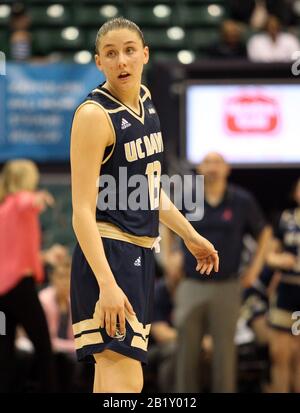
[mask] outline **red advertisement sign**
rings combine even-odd
[[[280,114],[278,102],[273,98],[258,93],[256,94],[242,94],[228,99],[225,103],[225,126],[228,132],[233,133],[254,133],[252,134],[262,133],[267,135],[275,132],[279,124],[279,120]]]

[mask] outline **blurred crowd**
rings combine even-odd
[[[220,23],[219,32],[219,40],[202,51],[208,58],[216,58],[247,59],[254,62],[288,62],[298,58],[294,53],[299,50],[299,42],[297,26],[297,18],[299,21],[300,9],[299,2],[295,0],[280,0],[276,1],[262,0],[245,0],[241,2],[237,0],[230,0],[228,6],[229,16]],[[54,59],[63,59],[63,55],[56,54],[54,49],[50,55],[36,56],[34,49],[34,41],[31,29],[31,18],[26,8],[26,4],[21,2],[14,2],[11,8],[9,28],[9,59],[17,61],[39,60],[50,61]]]
[[[153,356],[159,391],[190,393],[195,392],[300,392],[300,276],[299,257],[300,235],[300,178],[292,190],[294,207],[282,211],[277,222],[271,224],[269,217],[265,217],[255,197],[245,189],[232,184],[228,181],[230,169],[224,158],[218,153],[208,153],[194,173],[204,175],[204,215],[191,222],[198,232],[212,241],[220,256],[220,272],[208,277],[195,272],[196,262],[185,246],[167,230],[163,229],[164,236],[162,264],[163,274],[156,286],[154,317],[151,333],[153,345],[149,353]],[[150,369],[149,376],[154,373]]]
[[[157,258],[157,274],[153,323],[149,339],[149,363],[145,367],[145,392],[300,392],[300,308],[300,178],[293,189],[294,208],[283,210],[277,223],[271,226],[254,196],[245,189],[229,183],[230,167],[220,153],[208,153],[193,173],[204,175],[204,215],[192,221],[192,225],[204,236],[213,242],[220,255],[220,272],[207,277],[195,271],[196,262],[183,243],[165,228],[160,228],[163,235],[162,252]],[[39,215],[49,208],[55,208],[55,200],[49,191],[38,189],[39,172],[35,164],[28,160],[12,160],[5,164],[1,172],[0,212],[0,308],[6,317],[6,335],[0,336],[0,392],[90,392],[92,387],[93,364],[77,363],[71,325],[69,295],[71,258],[67,247],[58,243],[43,251]],[[196,188],[185,188],[193,195]]]
[[[192,222],[196,229],[213,243],[220,255],[220,272],[209,277],[202,276],[195,271],[196,262],[183,244],[165,228],[160,228],[163,235],[162,254],[157,260],[157,280],[155,290],[154,320],[149,341],[149,363],[145,368],[145,392],[300,392],[300,270],[300,177],[293,190],[294,208],[282,211],[277,223],[270,223],[253,194],[230,183],[230,166],[219,153],[208,153],[193,174],[205,175],[204,216]],[[38,217],[48,208],[55,208],[55,199],[48,191],[39,189],[39,172],[36,165],[28,160],[11,160],[3,166],[0,182],[0,310],[6,315],[6,335],[0,335],[0,392],[90,392],[92,388],[93,365],[77,363],[71,325],[69,296],[71,253],[65,245],[56,244],[43,251],[43,236]],[[247,59],[254,62],[287,62],[297,58],[295,52],[300,50],[299,39],[294,29],[300,7],[296,0],[230,0],[230,19],[225,19],[220,28],[220,40],[205,51],[210,58]],[[24,3],[16,3],[12,5],[9,29],[9,56],[12,61],[27,61],[35,58],[32,45],[31,22]]]
[[[37,166],[32,161],[19,159],[7,162],[3,167],[0,182],[0,308],[5,315],[6,325],[5,335],[0,336],[0,392],[84,392],[91,391],[92,381],[92,365],[78,364],[75,357],[75,348],[71,323],[69,294],[71,259],[68,247],[56,243],[46,250],[42,250],[42,234],[38,216],[48,208],[55,208],[55,200],[47,190],[38,190],[39,174]]]

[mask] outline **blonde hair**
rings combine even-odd
[[[58,276],[59,277],[64,277],[62,278],[70,277],[71,268],[72,260],[70,256],[68,254],[67,256],[63,258],[63,260],[54,266],[51,271],[51,279],[52,279]]]
[[[119,17],[106,21],[100,28],[97,34],[95,44],[95,50],[96,54],[98,54],[100,42],[101,38],[107,34],[109,32],[114,30],[127,29],[136,32],[142,42],[144,48],[145,46],[145,42],[143,34],[141,30],[138,25],[131,21],[122,17]]]
[[[15,193],[21,191],[34,191],[37,187],[39,179],[39,174],[38,169],[35,163],[29,160],[23,159],[16,160],[8,161],[4,166],[2,172],[0,176],[0,203],[4,200],[7,195]]]

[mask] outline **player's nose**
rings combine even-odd
[[[122,53],[120,53],[118,57],[118,65],[121,69],[122,68],[126,66],[126,58],[124,54]]]

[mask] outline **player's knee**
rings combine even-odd
[[[125,380],[121,380],[123,381],[123,386],[125,387],[125,391],[127,392],[136,393],[141,393],[141,392],[143,388],[143,376],[142,371],[140,372],[136,372],[136,374],[132,375],[131,376],[131,377],[126,376]]]
[[[129,381],[128,386],[128,390],[126,391],[133,393],[141,393],[141,392],[143,388],[143,378],[141,377],[136,377]]]

